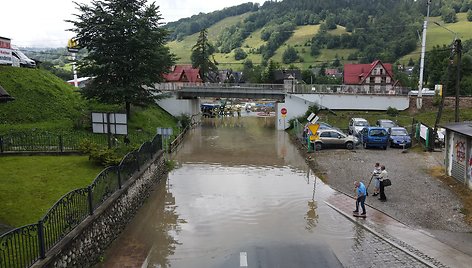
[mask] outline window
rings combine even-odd
[[[331,137],[331,132],[327,131],[329,132],[324,132],[320,134],[320,137],[324,137],[327,138]]]

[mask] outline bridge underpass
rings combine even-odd
[[[185,85],[162,88],[163,91],[172,92],[173,97],[169,99],[165,99],[158,102],[160,106],[173,115],[178,115],[185,114],[194,115],[200,113],[200,98],[226,98],[249,99],[261,99],[272,100],[276,101],[277,128],[281,130],[289,127],[288,121],[296,117],[303,116],[309,107],[316,103],[332,110],[384,111],[391,107],[400,110],[408,109],[409,105],[409,96],[402,93],[403,91],[383,93],[372,93],[355,90],[356,93],[346,92],[339,90],[334,91],[332,87],[323,87],[320,85],[308,85],[311,89],[304,88],[292,87],[282,84],[243,84],[239,85],[231,84],[195,84],[191,85]],[[281,108],[287,109],[286,117],[281,117]]]
[[[178,97],[185,99],[192,98],[202,97],[206,98],[211,97],[219,98],[262,99],[267,99],[279,101],[283,101],[285,98],[286,92],[283,85],[253,84],[239,86],[228,84],[204,84],[201,86],[186,86],[176,91]]]

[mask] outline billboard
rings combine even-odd
[[[0,37],[0,65],[12,65],[12,59],[11,40],[8,38]]]
[[[127,135],[127,118],[126,114],[112,113],[97,113],[93,112],[92,115],[92,127],[93,133],[108,133],[108,129],[110,129],[110,133],[115,134]],[[110,118],[110,122],[108,124],[108,118]]]

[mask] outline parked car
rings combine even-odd
[[[316,123],[320,125],[319,128],[320,129],[334,129],[342,133],[341,129],[340,129],[329,124],[324,122],[318,122]]]
[[[358,142],[357,138],[351,135],[347,135],[337,130],[333,129],[321,129],[317,131],[317,138],[313,141],[316,150],[320,150],[324,148],[333,147],[338,147],[345,148],[350,150],[353,149]]]
[[[380,119],[376,121],[376,126],[385,128],[389,130],[390,131],[389,129],[394,127],[398,127],[398,125],[394,122],[392,120],[386,119]]]
[[[351,118],[349,122],[349,126],[348,133],[355,136],[360,137],[360,133],[365,127],[369,127],[370,126],[367,120],[363,118]]]
[[[410,147],[411,145],[411,138],[408,133],[406,129],[402,127],[392,127],[390,130],[390,138],[389,136],[390,147],[401,147],[401,149],[404,145],[406,147]]]
[[[362,141],[363,145],[364,148],[375,147],[379,147],[384,149],[385,150],[387,149],[389,141],[389,134],[387,129],[386,128],[376,127],[365,127],[361,132]]]

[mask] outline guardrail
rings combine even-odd
[[[233,83],[164,83],[155,85],[156,89],[164,91],[184,91],[190,89],[202,88],[210,90],[226,89],[243,90],[253,89],[281,91],[287,93],[310,94],[329,93],[340,94],[387,95],[408,95],[410,88],[387,85],[363,84],[365,85],[343,85],[321,84],[306,84],[295,81],[292,84],[289,79],[289,82],[284,84],[275,84]]]
[[[0,236],[0,268],[21,268],[28,267],[40,259],[45,257],[46,252],[55,245],[86,218],[94,213],[94,211],[114,193],[121,188],[124,183],[131,178],[133,174],[141,169],[148,160],[152,159],[157,152],[162,149],[162,140],[160,135],[156,135],[151,142],[144,142],[139,149],[129,152],[122,160],[118,166],[111,166],[101,171],[90,185],[86,187],[73,190],[61,197],[41,219],[36,223],[20,227],[10,231]]]

